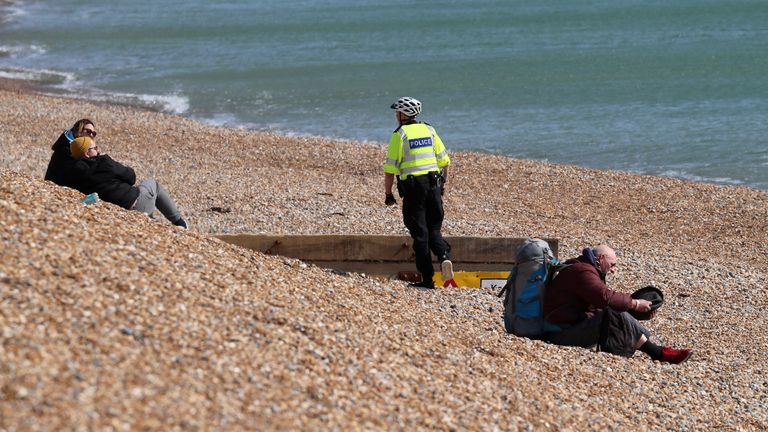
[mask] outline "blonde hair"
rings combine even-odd
[[[70,144],[70,148],[71,154],[74,159],[81,159],[90,148],[93,143],[93,141],[90,137],[85,136],[74,139]]]

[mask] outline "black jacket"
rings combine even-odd
[[[70,147],[71,140],[66,136],[69,131],[65,131],[52,146],[53,153],[49,162],[44,179],[55,183],[61,186],[66,186],[73,187],[67,183],[67,173],[70,169],[74,161],[71,156]]]
[[[120,206],[127,209],[131,208],[139,194],[139,189],[133,185],[137,179],[134,170],[115,161],[106,154],[88,158],[81,158],[72,165],[72,169],[68,171],[67,182],[84,194],[98,193],[100,199]]]

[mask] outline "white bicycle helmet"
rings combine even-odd
[[[414,117],[418,115],[421,111],[422,106],[421,102],[414,98],[410,97],[400,97],[396,102],[391,105],[391,108],[399,112],[401,112],[410,117]]]

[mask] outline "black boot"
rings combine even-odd
[[[423,288],[430,289],[434,289],[435,287],[434,283],[432,279],[428,279],[430,280],[424,280],[420,282],[416,282],[410,283],[409,284],[410,287]]]
[[[183,218],[180,217],[177,221],[173,222],[173,225],[183,227],[184,229],[188,229],[188,226],[186,222]]]

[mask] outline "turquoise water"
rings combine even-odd
[[[449,149],[478,150],[525,158],[768,189],[768,56],[768,1],[679,0],[674,2],[617,0],[420,2],[362,0],[358,1],[179,1],[18,1],[0,28],[0,76],[22,77],[51,84],[51,91],[83,97],[132,102],[222,125],[386,143],[395,123],[388,105],[399,96],[410,95],[424,102],[423,119],[436,126]]]

